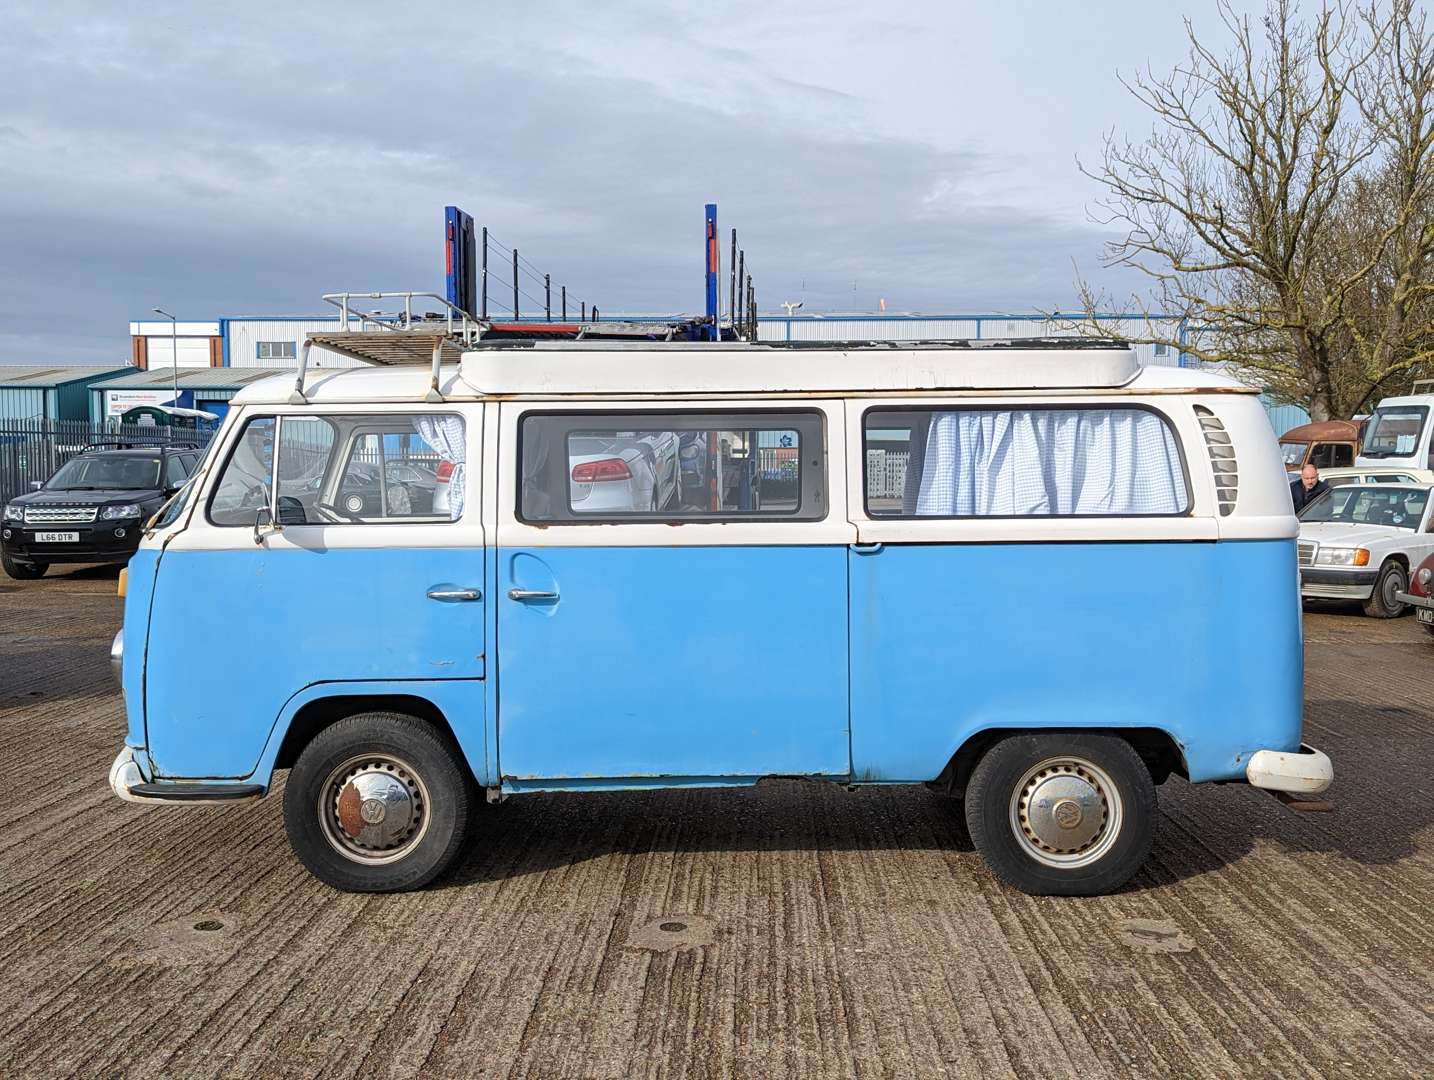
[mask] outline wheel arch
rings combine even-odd
[[[953,754],[939,774],[927,785],[947,796],[958,797],[964,792],[972,772],[983,755],[994,745],[1008,738],[1023,735],[1095,734],[1111,736],[1124,740],[1134,748],[1150,772],[1153,783],[1159,785],[1174,774],[1188,779],[1188,768],[1182,747],[1170,732],[1158,727],[1103,727],[1099,726],[1037,727],[1014,726],[989,728],[972,733]]]
[[[291,768],[303,750],[319,733],[346,717],[367,712],[380,711],[402,713],[422,720],[434,727],[458,752],[458,756],[467,763],[467,759],[451,725],[441,709],[426,697],[413,694],[387,693],[358,693],[340,692],[312,699],[299,708],[288,724],[275,756],[273,767],[279,769]]]

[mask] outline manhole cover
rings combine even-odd
[[[1195,947],[1194,943],[1172,920],[1124,919],[1117,924],[1117,938],[1125,945],[1138,951],[1154,954],[1163,953],[1184,953],[1192,951]]]
[[[697,915],[683,915],[677,918],[670,916],[651,920],[638,926],[630,933],[626,943],[628,947],[664,952],[682,948],[701,948],[715,943],[715,920],[709,917]]]

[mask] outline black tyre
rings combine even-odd
[[[1434,637],[1434,624],[1421,623],[1423,630],[1432,637]]]
[[[1032,895],[1090,896],[1111,892],[1126,883],[1147,858],[1153,839],[1157,804],[1154,784],[1145,763],[1126,741],[1112,736],[1078,733],[1015,735],[992,746],[979,761],[969,780],[965,797],[966,821],[974,844],[996,876],[1010,886]]]
[[[1362,603],[1365,615],[1376,618],[1394,618],[1403,614],[1407,605],[1395,598],[1397,592],[1407,592],[1409,585],[1407,571],[1399,562],[1391,559],[1386,561],[1381,568],[1371,597]]]
[[[15,580],[31,580],[40,578],[45,574],[48,568],[48,563],[28,562],[23,562],[12,559],[8,554],[0,553],[0,565],[6,575]]]
[[[351,892],[397,892],[421,888],[446,870],[463,847],[475,786],[457,748],[425,721],[399,713],[371,712],[350,716],[325,729],[304,749],[290,773],[284,793],[285,827],[292,849],[311,874],[336,889]]]

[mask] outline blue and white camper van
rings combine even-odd
[[[320,879],[341,890],[392,891],[423,887],[451,864],[481,803],[536,792],[749,785],[772,775],[859,784],[926,784],[963,802],[973,840],[997,876],[1027,893],[1085,895],[1119,888],[1146,859],[1156,821],[1156,787],[1172,775],[1311,794],[1331,783],[1330,759],[1302,743],[1302,647],[1294,517],[1276,441],[1256,393],[1213,373],[1139,366],[1128,347],[1065,344],[766,347],[748,344],[564,343],[474,347],[456,365],[317,372],[255,383],[237,395],[202,469],[153,523],[128,572],[124,628],[113,646],[128,711],[128,733],[109,780],[126,801],[207,803],[263,797],[283,768],[285,825],[296,856]],[[442,501],[402,478],[443,473],[448,491]]]

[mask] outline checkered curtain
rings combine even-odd
[[[460,520],[464,508],[466,447],[464,423],[461,417],[446,415],[416,416],[413,421],[414,430],[445,460],[455,464],[449,486],[449,520]]]
[[[1179,452],[1172,433],[1160,417],[1143,409],[1088,409],[972,410],[934,413],[927,428],[915,516],[1018,516],[1161,514],[1180,513],[1186,508],[1187,492]]]

